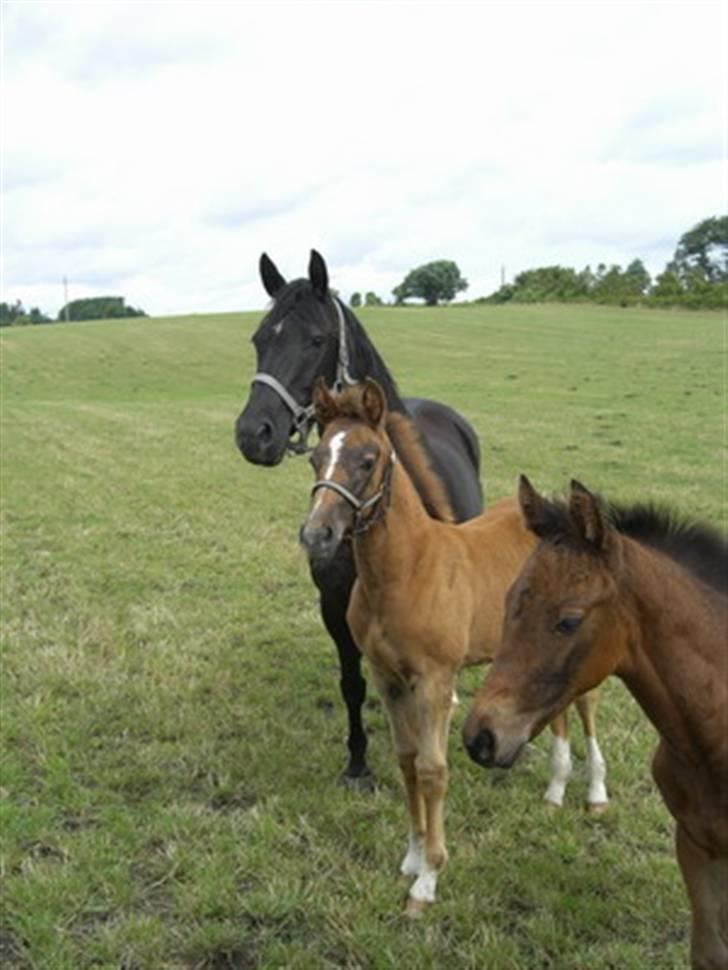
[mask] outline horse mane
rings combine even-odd
[[[435,471],[427,451],[417,428],[412,420],[401,413],[390,411],[386,423],[386,430],[430,517],[445,522],[455,523],[456,518],[443,483]]]
[[[716,529],[704,523],[682,517],[673,510],[657,507],[651,504],[637,504],[627,507],[612,504],[609,509],[611,521],[617,531],[672,558],[703,582],[725,595],[728,591],[728,540]]]
[[[385,428],[398,457],[410,478],[429,516],[435,519],[446,522],[455,522],[456,518],[444,485],[434,469],[428,452],[414,422],[404,414],[394,411],[388,411]],[[341,393],[335,396],[338,416],[366,422],[367,418],[362,402],[363,385],[359,384],[344,389]]]
[[[607,521],[616,531],[673,559],[703,582],[725,595],[728,591],[728,540],[716,529],[704,523],[684,517],[673,510],[650,503],[638,503],[628,506],[600,501]],[[541,538],[583,550],[589,547],[572,521],[567,503],[561,499],[545,501],[540,511],[536,534]]]
[[[364,380],[367,376],[375,379],[384,390],[390,412],[404,413],[405,409],[395,380],[374,346],[360,321],[355,315],[343,302],[339,300],[347,325],[347,337],[352,376],[358,380]]]
[[[337,300],[343,312],[346,323],[347,341],[352,376],[359,380],[369,377],[374,378],[384,390],[390,411],[405,413],[405,408],[395,380],[368,336],[362,324],[346,304],[331,293],[330,300]],[[259,330],[272,326],[293,311],[305,319],[325,319],[327,327],[331,327],[332,309],[329,303],[322,303],[317,297],[309,280],[302,278],[287,283],[277,296],[272,306],[261,323]]]

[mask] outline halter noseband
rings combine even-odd
[[[293,417],[293,431],[286,446],[288,451],[294,454],[303,454],[310,450],[307,441],[311,429],[314,410],[313,402],[303,406],[299,404],[281,382],[272,375],[262,372],[256,372],[251,383],[262,383],[274,390],[291,412]],[[339,301],[336,297],[332,297],[337,316],[339,337],[338,352],[334,389],[338,394],[346,385],[350,386],[356,383],[349,370],[349,356],[346,335],[346,325],[344,313]],[[298,440],[292,440],[292,434],[298,434]]]
[[[361,499],[343,485],[333,480],[323,479],[315,482],[311,490],[312,496],[319,489],[329,489],[340,495],[355,509],[356,515],[352,535],[357,536],[363,534],[377,521],[383,517],[386,511],[387,505],[380,505],[379,510],[374,513],[366,519],[362,519],[362,514],[371,508],[375,507],[383,498],[388,497],[390,491],[393,468],[396,461],[396,452],[392,450],[383,474],[379,489],[373,495],[366,499]]]

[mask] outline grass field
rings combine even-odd
[[[311,471],[301,459],[271,470],[248,466],[233,447],[232,429],[254,369],[249,336],[259,315],[246,314],[35,327],[2,334],[3,610],[0,963],[13,969],[244,970],[251,968],[483,968],[487,970],[673,970],[687,966],[688,909],[672,852],[672,825],[648,773],[654,733],[619,682],[606,684],[599,720],[613,803],[607,814],[593,819],[584,812],[583,744],[574,730],[577,765],[563,812],[550,811],[539,801],[547,779],[547,738],[512,773],[483,773],[468,761],[458,730],[481,671],[465,675],[451,742],[452,783],[448,803],[449,866],[441,880],[440,900],[421,924],[405,922],[395,870],[405,846],[404,806],[383,712],[373,695],[367,704],[371,759],[380,786],[370,795],[339,786],[345,723],[333,646],[324,633],[296,533],[307,508]],[[552,307],[370,310],[361,317],[405,392],[444,399],[469,416],[481,436],[488,499],[511,493],[520,470],[544,491],[561,490],[572,475],[616,499],[658,499],[725,527],[725,321],[714,314]]]

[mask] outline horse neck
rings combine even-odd
[[[625,607],[622,619],[627,634],[626,653],[615,672],[620,676],[668,745],[686,761],[708,763],[716,754],[717,728],[728,700],[728,688],[725,675],[728,610],[720,598],[668,557],[623,536]]]
[[[435,525],[427,514],[410,478],[400,461],[396,461],[393,467],[387,508],[383,517],[362,534],[354,539],[353,547],[358,577],[371,596],[383,588],[388,588],[398,581],[409,581],[412,576],[412,564],[424,535]]]
[[[396,383],[360,321],[347,307],[343,307],[346,323],[346,333],[348,350],[350,357],[350,369],[352,377],[358,381],[362,381],[369,377],[374,378],[385,391],[389,410],[406,414],[406,408],[400,396]]]

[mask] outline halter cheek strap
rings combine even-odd
[[[272,388],[281,398],[292,413],[294,425],[297,431],[302,431],[306,423],[313,417],[314,407],[312,403],[305,407],[298,404],[281,382],[271,375],[263,372],[259,372],[254,375],[253,382],[262,383]]]
[[[294,429],[293,433],[299,436],[297,441],[291,440],[286,449],[295,454],[303,454],[309,450],[307,443],[312,424],[315,409],[313,403],[303,406],[298,403],[283,384],[272,375],[259,371],[253,376],[252,383],[262,383],[274,390],[292,413]],[[342,307],[337,297],[332,297],[337,316],[339,336],[336,375],[334,389],[338,394],[347,385],[351,386],[356,383],[349,370],[349,356],[346,335],[346,323]]]
[[[396,454],[393,449],[384,471],[379,489],[369,498],[362,500],[347,488],[340,483],[329,479],[317,480],[312,487],[311,494],[321,489],[329,489],[342,496],[356,511],[355,525],[352,531],[353,535],[362,535],[377,519],[376,515],[370,516],[366,521],[362,521],[362,513],[376,506],[389,492],[393,468],[396,461]],[[387,508],[383,506],[379,518],[384,514]]]
[[[346,326],[345,319],[342,307],[338,299],[334,296],[333,301],[337,314],[338,326],[339,330],[338,355],[335,388],[336,392],[340,393],[346,385],[351,386],[357,382],[351,375],[349,369],[349,358],[348,347],[346,337]]]

